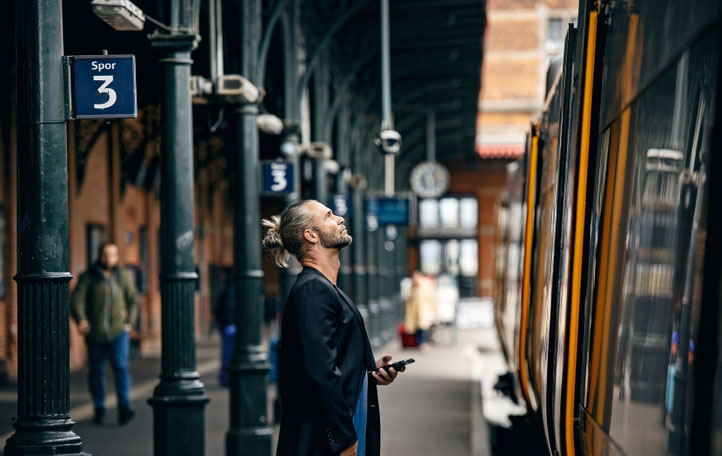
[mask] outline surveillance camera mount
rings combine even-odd
[[[400,133],[394,130],[388,129],[384,129],[374,141],[375,144],[380,147],[380,151],[385,154],[399,154],[401,145],[402,138]]]

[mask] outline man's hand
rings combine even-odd
[[[395,379],[398,373],[394,368],[389,368],[388,374],[385,369],[379,369],[383,366],[386,366],[390,364],[392,357],[391,355],[384,355],[383,357],[376,361],[376,366],[378,370],[372,373],[372,375],[375,379],[379,385],[387,385],[392,383]],[[401,372],[405,371],[405,366],[400,369]]]
[[[339,456],[354,456],[357,454],[357,450],[358,442],[356,442],[350,447],[342,451]]]
[[[84,320],[77,324],[77,329],[79,334],[83,336],[87,335],[89,331],[90,327],[88,320]]]

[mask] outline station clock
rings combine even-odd
[[[425,198],[435,198],[440,196],[448,190],[450,179],[449,171],[440,163],[426,161],[415,166],[410,175],[410,181],[411,189],[418,195]]]

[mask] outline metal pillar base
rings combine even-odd
[[[157,386],[153,398],[147,400],[153,408],[154,455],[174,455],[187,454],[202,455],[205,451],[204,433],[197,430],[204,430],[204,408],[209,401],[208,397],[203,394],[197,396],[181,395],[176,396],[163,394],[168,387],[162,383]],[[180,389],[187,389],[192,386],[188,385]]]
[[[267,455],[271,454],[271,445],[272,433],[270,428],[266,427],[248,428],[229,431],[226,435],[226,441],[227,455]]]
[[[90,454],[83,452],[81,438],[70,430],[75,423],[69,419],[56,420],[48,419],[39,419],[13,423],[16,431],[7,441],[3,454],[8,456],[21,455],[59,455],[90,456]]]
[[[271,441],[272,431],[269,425],[267,397],[268,373],[271,367],[267,361],[264,353],[255,353],[254,360],[247,359],[239,363],[232,362],[228,369],[231,377],[230,385],[231,391],[230,397],[232,401],[238,401],[231,406],[236,410],[243,411],[242,416],[231,414],[231,425],[229,430],[226,434],[226,456],[242,455],[247,456],[268,456],[271,452]],[[248,416],[255,411],[258,416]]]

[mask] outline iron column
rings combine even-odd
[[[298,52],[297,43],[298,36],[299,4],[298,0],[287,1],[285,14],[282,19],[283,29],[284,88],[284,115],[285,135],[281,147],[281,151],[285,158],[293,163],[294,169],[294,191],[286,197],[285,208],[300,200],[300,177],[299,140],[298,131],[300,120],[300,114],[299,101],[296,88],[298,83]],[[295,258],[290,261],[289,268],[282,268],[280,273],[281,291],[281,305],[283,306],[301,268]]]
[[[322,50],[318,69],[314,75],[314,139],[329,144],[331,139],[325,137],[323,125],[329,105],[328,63],[327,50]],[[327,173],[325,167],[325,162],[329,158],[322,155],[313,158],[313,178],[314,198],[324,205],[328,205],[328,184]]]
[[[162,312],[162,344],[160,381],[148,403],[153,407],[154,455],[204,454],[204,409],[209,400],[196,368],[195,347],[195,312],[194,295],[196,278],[194,259],[194,218],[192,112],[190,88],[191,51],[197,46],[198,36],[185,30],[168,34],[156,32],[150,37],[151,45],[161,53],[160,63],[162,76],[161,109],[161,182],[160,277]],[[174,14],[173,26],[177,28],[184,23],[176,18],[181,14],[181,2],[173,2],[171,8]]]
[[[83,455],[81,438],[71,430],[74,423],[70,418],[69,383],[69,282],[72,277],[68,270],[68,198],[65,95],[63,72],[62,6],[60,0],[48,1],[35,0],[16,3],[16,27],[18,47],[18,151],[18,179],[17,194],[18,272],[15,278],[18,284],[18,394],[17,419],[14,424],[15,432],[6,442],[4,455],[56,454]]]
[[[383,342],[381,338],[382,334],[382,327],[380,301],[379,265],[378,250],[378,216],[374,213],[365,213],[364,209],[365,221],[366,249],[366,287],[369,311],[370,341],[374,348],[380,347]]]
[[[365,178],[361,175],[353,175],[351,188],[352,200],[352,228],[354,235],[354,240],[352,244],[353,256],[353,299],[366,321],[370,331],[369,311],[366,291],[365,238],[364,203],[364,192],[366,185]]]
[[[337,130],[337,160],[341,167],[336,179],[336,193],[342,195],[347,198],[349,191],[350,167],[350,158],[348,137],[349,123],[349,112],[347,103],[343,102],[342,103],[338,117]],[[339,277],[339,287],[348,292],[351,284],[351,249],[342,249],[340,253],[340,261],[341,265]],[[337,214],[342,216],[348,221],[352,214],[348,211],[344,214]],[[353,232],[355,243],[360,232]]]
[[[226,435],[226,455],[268,456],[271,452],[271,431],[268,418],[267,385],[270,366],[266,352],[262,344],[261,331],[263,314],[262,293],[261,247],[258,160],[258,132],[256,122],[258,107],[256,103],[244,102],[234,107],[230,121],[236,141],[233,152],[233,184],[237,196],[234,200],[234,247],[235,322],[237,329],[234,352],[229,368],[230,376],[230,428]],[[262,21],[260,0],[242,0],[239,7],[242,17],[242,43],[241,72],[254,83],[257,75],[260,28]]]
[[[391,110],[391,86],[390,63],[390,40],[389,7],[389,0],[380,0],[381,20],[381,69],[382,119],[381,130],[393,130],[393,122]],[[388,152],[384,154],[385,162],[385,169],[384,192],[387,196],[392,196],[394,192],[394,176],[395,158],[394,154]]]

